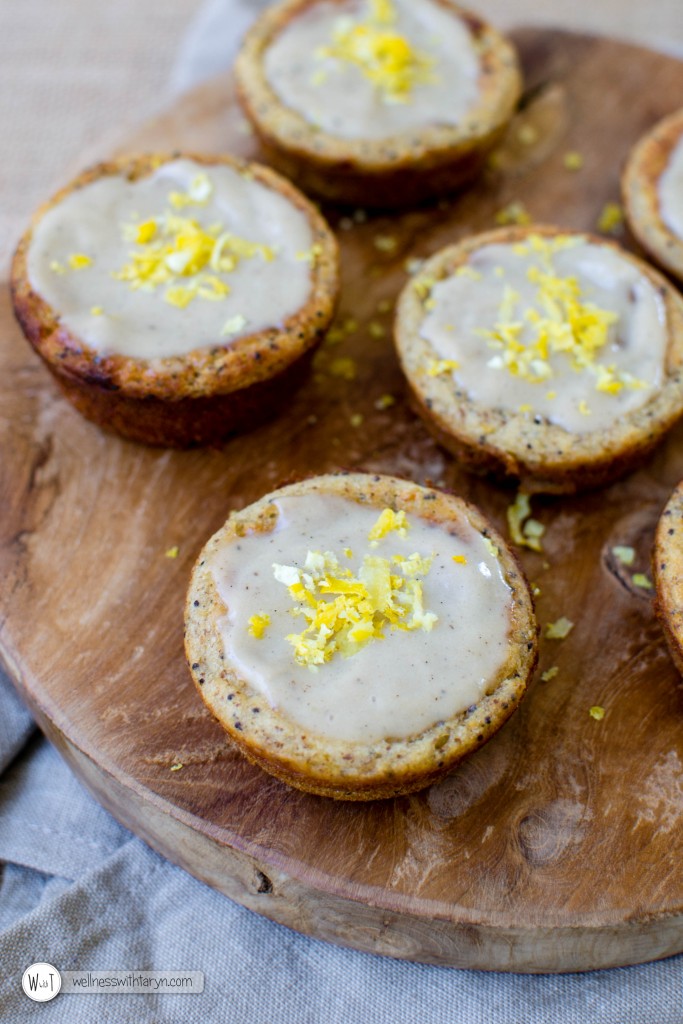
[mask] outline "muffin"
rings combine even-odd
[[[646,264],[611,243],[583,234],[569,234],[556,228],[509,228],[471,237],[436,254],[404,288],[397,307],[395,338],[400,361],[417,410],[438,441],[470,469],[519,480],[526,492],[569,493],[606,484],[640,463],[683,414],[683,300],[664,278]]]
[[[679,672],[683,673],[683,483],[681,482],[671,496],[658,523],[653,554],[653,566],[656,591],[656,609],[664,630],[670,652]]]
[[[487,23],[448,0],[286,0],[266,10],[247,35],[235,66],[239,97],[270,162],[305,190],[337,203],[390,208],[403,206],[453,191],[476,174],[514,112],[521,90],[521,77],[514,47]]]
[[[205,547],[194,569],[186,605],[186,653],[192,676],[206,705],[249,760],[293,787],[342,800],[367,800],[407,793],[428,786],[491,737],[513,712],[523,695],[537,658],[537,630],[528,586],[513,555],[478,510],[455,497],[393,478],[360,474],[315,477],[274,492],[230,518]]]
[[[26,336],[75,407],[90,420],[127,438],[152,445],[180,447],[220,442],[233,433],[252,427],[274,412],[305,373],[313,351],[333,317],[339,290],[338,250],[334,236],[317,210],[288,182],[269,169],[224,156],[135,156],[99,165],[83,174],[39,210],[14,255],[11,282],[15,314]]]
[[[668,272],[683,282],[683,108],[658,123],[634,148],[628,160],[622,179],[623,199],[629,226],[634,236],[653,259]]]

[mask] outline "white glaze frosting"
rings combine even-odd
[[[526,246],[526,255],[517,254],[513,245],[486,245],[470,255],[469,270],[437,282],[432,289],[420,335],[431,343],[438,361],[454,361],[458,366],[447,370],[472,399],[486,407],[539,415],[570,431],[580,433],[607,428],[626,413],[643,406],[662,383],[667,342],[665,305],[659,292],[636,267],[611,248],[581,240],[553,253],[550,266],[541,254]],[[548,353],[547,366],[526,376],[513,374],[505,361],[511,350],[494,337],[508,294],[515,293],[501,319],[522,329],[511,337],[524,347],[534,344],[539,337],[537,326],[530,322],[530,309],[543,318],[554,317],[558,307],[541,298],[539,281],[528,279],[531,267],[562,281],[572,280],[578,284],[578,300],[586,310],[596,307],[615,321],[607,327],[605,345],[593,352],[592,365],[577,369],[575,351]],[[558,317],[569,332],[568,320]]]
[[[42,217],[34,231],[27,255],[30,286],[50,304],[66,328],[98,353],[123,355],[143,359],[184,355],[199,347],[227,345],[239,337],[281,324],[305,304],[311,292],[311,262],[312,229],[304,213],[275,191],[228,166],[205,166],[182,158],[164,164],[149,175],[133,182],[120,175],[106,176],[72,192]],[[209,263],[196,275],[181,273],[151,289],[131,288],[131,282],[115,276],[145,249],[135,233],[152,218],[158,225],[152,243],[162,238],[164,218],[167,213],[181,219],[167,237],[183,238],[182,222],[192,220],[205,232],[209,247],[227,232],[245,242],[265,247],[244,258],[229,272],[217,270]],[[182,309],[166,300],[169,288],[187,289],[199,284],[209,293],[227,285],[229,292],[214,299],[196,296]],[[201,201],[171,205],[170,194],[190,195],[199,180]],[[89,263],[75,270],[69,260],[85,255]]]
[[[393,0],[394,21],[373,19],[373,0],[322,0],[295,17],[277,36],[265,53],[264,63],[267,80],[283,103],[329,134],[346,139],[380,139],[428,126],[459,124],[478,99],[480,66],[472,37],[465,23],[455,14],[432,0]],[[359,25],[402,37],[422,62],[419,81],[401,97],[378,86],[359,64],[328,53],[343,33]]]
[[[683,240],[683,134],[672,151],[666,167],[658,182],[660,214],[663,222],[668,229],[679,238]]]
[[[267,703],[309,733],[340,740],[370,744],[385,737],[403,738],[415,734],[479,701],[509,653],[511,590],[502,575],[500,565],[483,538],[464,520],[455,536],[412,515],[408,517],[410,527],[405,538],[393,531],[371,548],[367,537],[381,512],[337,495],[282,496],[276,500],[277,522],[271,533],[247,535],[221,548],[210,564],[220,596],[229,610],[221,626],[226,659]],[[302,630],[301,619],[292,617],[292,602],[287,587],[274,578],[273,564],[303,567],[308,551],[332,552],[356,574],[365,554],[387,558],[413,555],[436,556],[423,582],[425,611],[438,616],[431,632],[388,630],[382,640],[372,640],[348,659],[338,653],[316,670],[296,662],[288,635]],[[271,621],[260,640],[249,634],[250,618],[266,612]],[[454,563],[453,556],[466,556],[467,564]]]

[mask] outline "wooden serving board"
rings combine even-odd
[[[631,144],[683,96],[683,63],[616,43],[554,32],[526,31],[518,34],[528,87],[522,112],[494,166],[474,188],[454,201],[341,229],[344,287],[340,324],[355,321],[344,342],[324,349],[313,376],[280,420],[219,450],[173,453],[145,449],[102,434],[64,403],[14,325],[5,289],[0,312],[0,404],[3,435],[0,646],[5,665],[45,731],[92,792],[119,819],[173,861],[249,908],[303,932],[368,951],[452,966],[530,972],[579,970],[640,962],[683,951],[683,701],[648,592],[633,585],[632,572],[647,572],[655,522],[672,488],[683,475],[683,430],[679,429],[647,468],[605,491],[574,499],[534,499],[534,512],[547,526],[544,555],[522,552],[526,571],[542,590],[536,606],[541,624],[566,616],[576,624],[567,640],[542,642],[540,669],[519,712],[489,744],[441,783],[420,795],[366,805],[338,804],[291,790],[242,760],[207,713],[191,685],[182,650],[182,606],[190,568],[205,540],[236,509],[296,475],[350,468],[392,473],[449,487],[477,503],[503,528],[512,493],[466,474],[436,446],[408,408],[390,337],[390,315],[376,310],[406,282],[405,259],[426,256],[452,240],[492,226],[495,212],[514,199],[524,202],[536,220],[593,229],[604,203],[618,199],[618,172]],[[209,83],[126,141],[128,149],[190,149],[258,155],[253,138],[245,132],[227,77]],[[358,376],[351,382],[329,373],[333,358],[355,358]],[[617,543],[637,548],[636,566],[625,570],[610,553]],[[566,171],[562,156],[573,149],[584,155],[581,172]],[[539,130],[536,144],[521,142],[518,129],[527,122]],[[388,392],[398,399],[392,409],[378,410],[374,403]],[[588,715],[594,704],[606,708],[602,722]],[[559,673],[544,683],[540,674],[554,665]]]

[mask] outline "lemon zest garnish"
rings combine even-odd
[[[553,666],[541,674],[541,680],[545,682],[549,681],[556,677],[559,672],[559,668],[557,666]]]
[[[610,328],[619,320],[617,312],[602,309],[584,298],[578,280],[574,277],[559,277],[554,270],[552,257],[555,252],[580,243],[580,237],[560,236],[550,239],[531,234],[525,245],[514,247],[515,255],[525,256],[531,251],[540,256],[540,264],[529,267],[527,277],[537,288],[534,306],[524,309],[520,305],[520,295],[508,285],[504,288],[496,322],[492,330],[482,330],[478,332],[496,352],[487,365],[494,369],[506,369],[511,375],[535,384],[547,381],[555,375],[550,360],[551,355],[563,355],[574,372],[589,372],[595,379],[595,390],[616,395],[624,388],[642,388],[648,385],[626,373],[619,373],[615,365],[598,362],[598,353],[608,345]],[[519,339],[524,330],[531,333],[531,339],[525,344]],[[548,400],[556,399],[557,393],[553,389],[545,394]],[[583,405],[579,407],[585,415],[588,407]]]
[[[402,538],[406,537],[409,526],[405,511],[394,512],[391,508],[385,508],[370,531],[368,537],[368,541],[376,541],[384,538],[391,532],[397,532]]]
[[[396,397],[388,393],[379,397],[374,404],[375,408],[379,411],[384,411],[396,404]]]
[[[522,202],[518,201],[512,201],[496,213],[495,217],[495,221],[499,226],[520,225],[526,225],[532,222],[531,216]]]
[[[357,367],[355,361],[349,357],[341,357],[334,360],[330,367],[330,373],[334,376],[339,377],[348,381],[354,381],[357,375]]]
[[[316,243],[308,250],[297,253],[296,257],[297,261],[313,263],[323,254],[323,247],[318,243]]]
[[[541,539],[546,529],[542,524],[531,518],[531,507],[529,495],[520,491],[514,504],[507,508],[507,517],[511,538],[515,544],[526,547],[537,552],[543,551]]]
[[[356,65],[377,89],[383,100],[389,103],[405,103],[409,101],[414,88],[418,85],[435,82],[433,71],[434,59],[411,46],[408,39],[391,28],[396,22],[396,13],[392,0],[371,0],[367,21],[340,19],[330,44],[319,49],[318,56],[323,59],[330,58]]]
[[[124,237],[135,242],[138,247],[129,254],[129,262],[112,276],[127,283],[134,290],[154,291],[157,287],[165,285],[164,300],[178,308],[185,308],[196,298],[211,301],[220,301],[230,294],[230,286],[219,275],[233,272],[241,261],[260,257],[266,261],[274,259],[276,254],[271,247],[240,238],[224,230],[220,223],[204,227],[194,219],[170,211],[140,224],[123,226]],[[192,184],[183,206],[192,203],[203,204],[209,199],[212,186],[206,175],[199,175]],[[173,192],[168,201],[173,205]]]
[[[183,193],[175,191],[170,193],[169,197],[169,203],[176,209],[182,209],[190,205],[206,205],[213,192],[213,186],[211,181],[206,173],[201,172],[195,176],[190,185],[187,192]]]
[[[68,257],[68,263],[71,269],[76,270],[86,269],[91,266],[93,261],[92,258],[82,253],[74,253]]]
[[[612,548],[612,553],[617,560],[623,565],[628,567],[634,564],[636,552],[634,548],[626,546],[616,546]]]
[[[363,414],[358,413],[352,415],[349,422],[352,427],[357,428],[361,426],[364,422],[364,418]]]
[[[294,650],[295,662],[314,669],[329,662],[337,653],[350,658],[371,641],[384,639],[387,630],[431,631],[438,620],[433,613],[425,611],[422,579],[431,569],[432,557],[425,558],[416,552],[408,558],[397,556],[391,559],[365,555],[357,577],[339,564],[334,554],[309,551],[303,568],[273,564],[275,578],[286,586],[294,603],[293,614],[304,618],[307,624],[303,632],[290,634],[286,638]]]
[[[378,339],[386,336],[386,328],[379,322],[374,321],[369,324],[368,329],[371,337]]]
[[[376,249],[381,252],[392,252],[398,247],[398,242],[396,238],[392,236],[378,235],[373,238],[373,243]]]
[[[455,555],[451,557],[455,563],[465,565],[467,564],[467,560],[466,556],[462,555]]]
[[[56,260],[52,260],[49,265],[49,269],[55,274],[62,275],[66,273],[66,268],[60,263]]]
[[[545,637],[549,639],[559,640],[564,639],[570,634],[574,627],[574,623],[565,617],[562,617],[554,622],[546,624]]]
[[[138,225],[135,240],[138,244],[147,244],[154,238],[157,228],[156,220],[150,219]]]
[[[605,711],[604,707],[598,706],[594,706],[589,709],[589,714],[594,720],[601,721],[605,716]]]
[[[104,312],[103,307],[99,306],[93,306],[90,311],[92,316],[102,316]]]
[[[647,590],[652,590],[653,586],[652,582],[646,574],[638,573],[632,577],[633,584],[637,587]]]
[[[165,551],[165,557],[171,559],[176,559],[179,554],[179,546],[174,546]]]
[[[524,124],[519,129],[517,133],[517,137],[520,142],[525,145],[532,145],[539,139],[539,132],[532,124]]]
[[[426,374],[431,377],[436,377],[457,370],[459,367],[459,362],[455,360],[431,360],[428,364]]]
[[[603,233],[613,234],[620,228],[624,220],[624,212],[622,207],[616,203],[611,202],[604,205],[597,223],[597,229]]]
[[[250,616],[248,630],[249,634],[256,639],[261,639],[271,622],[270,617],[267,613],[258,613]]]
[[[571,171],[577,171],[583,168],[584,161],[583,157],[579,152],[571,151],[566,153],[563,159],[564,168]]]
[[[454,277],[459,277],[466,278],[477,281],[481,280],[482,274],[468,264],[465,264],[458,267],[455,271]]]
[[[499,557],[499,550],[497,546],[487,537],[482,535],[482,540],[490,555],[495,558]]]
[[[221,331],[221,337],[233,336],[241,332],[247,323],[247,319],[241,314],[236,314],[225,323]]]
[[[175,763],[170,767],[170,771],[175,772],[180,770],[185,766],[181,763]]]

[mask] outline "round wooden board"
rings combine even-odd
[[[647,961],[683,950],[683,713],[679,678],[670,662],[648,593],[632,584],[632,572],[647,571],[654,525],[671,489],[683,474],[683,429],[644,470],[607,490],[577,499],[535,499],[534,512],[547,526],[544,555],[522,552],[528,576],[542,588],[537,607],[541,624],[567,615],[576,625],[565,642],[543,640],[540,669],[522,708],[490,744],[440,784],[416,796],[366,805],[338,804],[291,790],[242,760],[204,709],[190,681],[182,651],[182,605],[190,568],[205,540],[229,514],[292,476],[356,467],[444,485],[477,502],[503,529],[511,493],[465,474],[432,441],[408,407],[390,339],[390,315],[376,310],[404,284],[406,258],[426,256],[450,241],[492,225],[496,210],[521,199],[537,220],[593,229],[604,203],[618,199],[618,172],[631,144],[683,94],[683,64],[614,42],[529,30],[517,35],[527,76],[526,102],[494,169],[458,200],[341,229],[345,288],[339,322],[357,321],[342,344],[324,349],[314,375],[280,420],[219,450],[171,453],[144,449],[105,435],[81,419],[60,397],[14,326],[6,290],[0,311],[0,385],[3,433],[0,645],[5,664],[43,728],[88,787],[113,814],[171,860],[251,909],[303,932],[368,951],[452,966],[529,972],[581,970]],[[255,155],[225,77],[182,99],[172,111],[127,140],[127,148],[228,150]],[[359,376],[351,383],[329,373],[331,360],[341,355],[355,358]],[[610,551],[615,544],[633,545],[639,554],[632,570],[621,568]],[[583,171],[571,173],[562,164],[569,150],[583,153]],[[540,139],[526,146],[518,137],[522,122],[536,126]],[[396,406],[379,412],[374,403],[387,392],[397,396]],[[602,722],[588,715],[593,704],[606,708]],[[395,240],[395,248],[374,244],[381,235]],[[560,671],[547,682],[540,675],[553,665]],[[355,412],[365,417],[360,428],[349,423]],[[179,557],[164,557],[177,544]]]

